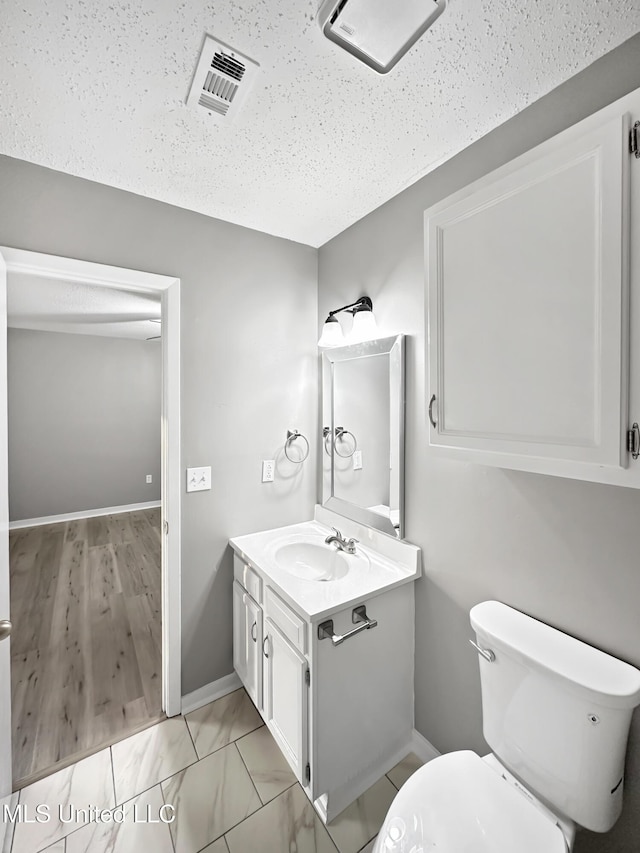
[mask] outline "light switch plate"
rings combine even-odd
[[[362,469],[362,451],[356,450],[353,454],[353,469],[358,470]]]
[[[207,490],[211,490],[211,467],[209,466],[203,467],[187,468],[187,492]]]

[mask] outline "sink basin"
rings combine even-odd
[[[317,544],[309,542],[290,542],[277,548],[274,554],[274,560],[280,568],[292,575],[301,579],[322,582],[334,581],[344,577],[349,571],[349,563],[345,554],[323,544]]]

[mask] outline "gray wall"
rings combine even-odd
[[[5,157],[0,157],[0,244],[19,248],[181,277],[182,378],[181,421],[182,467],[212,465],[212,491],[183,494],[182,525],[182,623],[183,693],[187,693],[232,671],[232,563],[228,537],[310,518],[315,500],[317,393],[317,250],[135,195]],[[306,463],[294,467],[281,457],[287,429],[296,427],[308,436],[313,451]],[[277,459],[276,482],[261,485],[261,459]]]
[[[366,293],[372,298],[381,334],[405,332],[409,335],[407,361],[407,467],[406,474],[407,538],[424,549],[424,577],[416,584],[416,726],[441,752],[463,748],[484,750],[477,657],[466,640],[471,636],[468,614],[471,605],[493,597],[517,607],[640,667],[640,546],[638,536],[640,494],[636,491],[436,459],[429,455],[425,405],[423,213],[430,205],[640,85],[640,36],[632,39],[322,247],[319,254],[319,316]],[[605,837],[585,832],[576,844],[577,853],[637,853],[640,834],[640,715],[636,712],[629,751],[625,811],[615,829]]]
[[[9,486],[9,504],[11,521],[151,501],[160,499],[160,427],[162,378],[161,347],[155,342],[17,329],[8,329]],[[146,485],[145,474],[153,475],[153,483]]]

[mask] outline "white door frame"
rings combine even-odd
[[[160,293],[162,306],[162,436],[161,440],[162,558],[162,706],[168,717],[181,713],[181,540],[180,507],[181,502],[180,435],[180,282],[178,278],[0,246],[0,266],[3,258],[8,276],[14,272],[69,282],[76,282],[110,288]],[[6,330],[6,293],[0,293],[0,325]],[[0,517],[0,529],[4,529],[9,519]],[[0,403],[0,418],[6,421],[6,415]],[[7,483],[0,483],[0,491],[7,488]],[[7,425],[1,423],[0,433]],[[0,514],[4,510],[0,501]]]
[[[8,468],[7,445],[8,422],[7,415],[7,335],[6,322],[0,321],[0,345],[1,349],[0,366],[0,619],[10,618],[8,508]],[[10,638],[6,638],[0,645],[0,798],[7,803],[12,791],[11,704]],[[0,251],[0,318],[6,318],[7,309],[6,302],[7,291],[6,284],[6,263]],[[4,846],[7,824],[3,822],[0,826],[0,843]]]

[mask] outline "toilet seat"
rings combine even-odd
[[[438,853],[514,853],[567,853],[568,848],[564,834],[551,815],[506,781],[475,752],[459,751],[439,756],[415,772],[398,793],[390,807],[374,848],[375,853],[408,853],[415,850]]]

